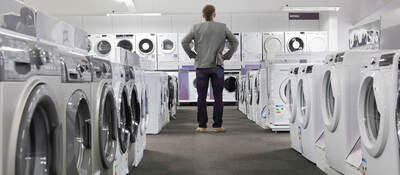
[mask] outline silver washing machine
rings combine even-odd
[[[92,164],[91,147],[92,149],[91,130],[92,126],[91,122],[92,116],[90,111],[92,99],[90,99],[91,93],[91,88],[92,74],[90,68],[90,62],[84,55],[80,55],[64,52],[66,53],[60,53],[62,69],[62,89],[64,92],[64,97],[60,105],[61,113],[64,120],[63,125],[64,140],[66,160],[65,165],[66,170],[65,174],[72,175],[91,174]]]
[[[92,74],[93,80],[91,86],[91,102],[92,100],[91,110],[93,115],[92,122],[92,174],[100,174],[113,175],[113,165],[116,153],[117,143],[117,120],[118,114],[115,97],[112,85],[112,66],[110,62],[105,60],[91,57],[90,59],[92,66]]]
[[[2,104],[0,114],[2,135],[1,142],[2,167],[10,167],[1,169],[0,174],[16,175],[27,174],[32,175],[55,174],[62,174],[64,156],[62,151],[64,147],[62,143],[63,134],[62,127],[62,114],[59,106],[63,97],[63,91],[61,83],[61,77],[60,60],[57,51],[55,47],[39,43],[33,38],[24,37],[16,38],[9,35],[5,32],[0,32],[0,104]]]

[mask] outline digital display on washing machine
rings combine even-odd
[[[344,53],[340,53],[336,55],[335,60],[334,62],[337,63],[343,62],[344,60]]]
[[[379,61],[379,66],[383,67],[385,66],[389,66],[393,64],[393,61],[395,54],[394,53],[390,54],[382,55]]]

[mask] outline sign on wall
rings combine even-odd
[[[350,32],[349,39],[349,48],[351,49],[364,50],[377,50],[380,48],[381,30],[381,22],[382,21],[378,20],[367,24],[356,27],[357,28],[350,29],[349,34]]]
[[[289,13],[289,20],[319,20],[319,13]]]

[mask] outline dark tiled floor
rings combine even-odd
[[[154,136],[148,136],[148,145],[143,162],[134,172],[135,175],[259,175],[317,175],[324,174],[316,166],[306,160],[299,154],[290,148],[289,133],[273,133],[262,129],[250,121],[237,110],[236,107],[226,107],[224,117],[224,126],[228,131],[225,133],[215,134],[211,132],[205,133],[195,133],[194,130],[196,126],[196,109],[193,107],[181,107],[177,116],[177,120],[173,121],[165,127],[161,134]],[[209,113],[210,123],[212,120],[212,108],[209,108]]]

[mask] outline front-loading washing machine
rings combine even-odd
[[[179,65],[181,66],[194,65],[194,59],[189,58],[189,57],[186,53],[182,46],[182,41],[187,34],[185,33],[178,33],[178,37],[179,43],[178,42],[179,48],[178,46],[179,61]],[[190,45],[191,48],[194,52],[195,48],[195,44],[193,40]]]
[[[269,107],[268,109],[269,103],[269,92],[268,88],[269,84],[268,79],[268,67],[263,67],[265,68],[261,68],[258,75],[259,79],[259,89],[260,93],[259,102],[259,111],[258,109],[259,115],[259,119],[257,120],[258,125],[264,129],[268,129],[269,128],[267,124],[267,119],[270,114]]]
[[[320,32],[306,32],[307,40],[306,51],[309,52],[323,52],[328,50],[328,33],[323,31],[318,31]]]
[[[294,52],[306,52],[307,50],[308,45],[307,40],[307,36],[305,32],[285,32],[285,45],[286,51],[291,53]]]
[[[159,33],[158,35],[157,33],[158,48],[157,46],[158,51],[157,62],[158,62],[157,66],[158,70],[178,70],[179,66],[178,45],[178,34],[176,33]]]
[[[299,133],[298,111],[298,100],[297,100],[299,79],[300,79],[301,67],[298,65],[292,65],[294,66],[289,69],[289,73],[288,88],[286,89],[287,99],[288,100],[285,106],[286,110],[287,108],[287,113],[286,113],[289,118],[290,128],[290,133],[291,147],[298,152],[301,152],[300,148]]]
[[[115,173],[113,167],[117,149],[118,139],[117,129],[118,121],[118,114],[114,90],[112,84],[112,65],[110,61],[105,60],[102,58],[91,57],[90,59],[92,66],[91,100],[92,102],[91,108],[92,118],[92,126],[91,130],[92,142],[92,174],[104,174],[111,175]]]
[[[162,110],[162,127],[163,127],[169,123],[171,118],[169,104],[169,84],[168,74],[164,72],[159,72],[160,74],[161,82],[161,92]]]
[[[59,54],[55,47],[37,42],[35,38],[23,37],[14,37],[6,32],[1,31],[0,36],[1,43],[0,52],[0,95],[1,112],[0,110],[1,128],[1,145],[2,165],[1,174],[29,174],[33,175],[52,174],[61,174],[65,171],[64,160],[65,160],[63,140],[64,136],[63,129],[63,114],[60,107],[62,103],[64,96],[63,88],[61,80],[61,70]]]
[[[118,47],[122,48],[131,52],[135,52],[136,50],[136,35],[134,34],[116,34],[115,37],[115,47],[118,48]]]
[[[328,70],[323,72],[322,93],[321,105],[322,111],[322,115],[325,126],[326,155],[328,164],[332,169],[341,173],[345,173],[346,162],[345,161],[347,157],[356,143],[360,136],[357,119],[357,109],[354,105],[357,101],[357,95],[359,87],[361,67],[362,62],[370,58],[371,52],[352,52],[351,51],[344,53],[330,54],[325,61],[328,65]]]
[[[93,116],[90,110],[92,105],[91,92],[92,73],[89,59],[83,55],[68,53],[60,53],[62,61],[62,78],[64,97],[60,106],[62,115],[64,120],[63,129],[63,133],[65,133],[64,140],[66,160],[65,164],[66,170],[65,174],[80,174],[78,173],[92,174],[92,145],[91,128],[92,124],[91,121]]]
[[[319,137],[320,137],[324,130],[322,118],[321,101],[321,89],[323,72],[327,70],[327,66],[323,64],[313,64],[305,67],[302,71],[303,77],[298,84],[299,87],[297,93],[297,97],[299,97],[298,106],[300,110],[298,115],[299,125],[300,123],[301,143],[302,153],[305,158],[312,162],[316,163],[316,150],[315,144]]]
[[[246,109],[246,90],[245,92],[246,87],[245,84],[246,80],[246,76],[241,74],[240,74],[239,78],[238,87],[238,95],[239,99],[238,100],[238,108],[242,113],[246,115],[247,110]]]
[[[178,95],[178,88],[179,90],[178,83],[178,78],[177,76],[169,75],[168,77],[169,97],[168,104],[171,118],[176,119],[177,109],[179,104]]]
[[[257,123],[259,122],[260,116],[261,114],[259,108],[260,110],[260,84],[259,69],[254,77],[252,88],[253,90],[253,96],[252,115],[252,121],[256,122]]]
[[[115,59],[115,35],[107,34],[100,34],[98,35],[92,35],[91,38],[91,42],[93,51],[92,51],[94,56],[99,58],[103,58],[112,61]]]
[[[163,118],[164,117],[163,110],[164,110],[163,105],[163,95],[162,78],[161,73],[157,72],[145,72],[145,80],[147,87],[148,93],[148,95],[149,120],[147,124],[147,134],[157,134],[161,132],[164,123]]]
[[[136,34],[136,52],[137,52],[139,56],[143,58],[141,61],[142,67],[143,68],[147,70],[156,70],[157,68],[157,37],[155,33],[138,33],[140,34]]]
[[[239,42],[238,48],[234,54],[231,58],[230,60],[225,60],[224,63],[224,68],[227,69],[232,69],[236,70],[241,69],[242,64],[241,55],[241,33],[233,33],[234,36]],[[223,53],[225,53],[229,51],[229,48],[230,46],[228,41],[225,42],[225,47]]]
[[[255,78],[257,75],[258,71],[256,70],[248,70],[247,73],[246,77],[247,85],[247,94],[246,98],[247,104],[247,118],[252,121],[254,121],[253,117],[254,117],[253,111],[254,101],[254,86]]]
[[[243,66],[248,65],[259,65],[261,60],[262,60],[262,34],[260,33],[242,33],[242,64]]]
[[[399,51],[380,51],[369,56],[369,58],[362,68],[360,87],[358,98],[358,122],[361,136],[362,154],[363,158],[362,169],[364,174],[379,174],[391,172],[389,174],[400,174],[399,132],[400,113],[399,78]]]
[[[241,72],[231,71],[225,71],[224,74],[224,82],[223,97],[223,101],[226,102],[237,102],[237,86],[238,76],[240,73]]]
[[[266,60],[267,60],[268,54],[273,53],[283,52],[285,51],[285,47],[284,32],[265,32],[267,33],[263,33],[263,38],[262,42],[263,47],[262,52],[263,50],[263,59]]]

